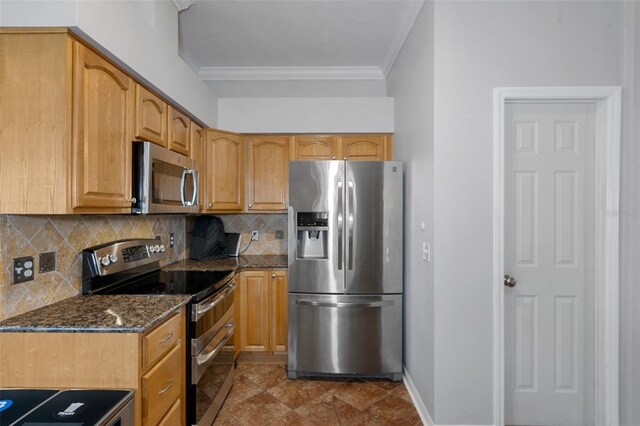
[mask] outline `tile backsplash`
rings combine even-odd
[[[251,238],[251,230],[259,230],[259,241],[253,241],[246,251],[242,254],[247,255],[276,254],[286,255],[288,250],[287,247],[287,214],[225,214],[217,216],[223,221],[225,232],[236,232],[241,234],[241,249],[245,249]],[[195,216],[187,217],[187,244],[188,244],[195,219]],[[276,239],[275,231],[282,231],[283,235],[283,239]]]
[[[0,215],[0,272],[0,313],[0,320],[79,294],[81,286],[81,252],[84,248],[118,239],[131,238],[153,238],[159,235],[167,247],[168,258],[164,263],[171,263],[185,258],[185,216],[179,215],[137,216],[112,215],[106,216],[34,216]],[[33,281],[12,285],[12,266],[13,258],[33,255],[35,276]],[[46,252],[56,252],[55,271],[39,274],[38,254]],[[175,241],[174,248],[168,249],[169,233],[174,233]]]

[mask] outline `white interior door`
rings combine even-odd
[[[595,108],[592,103],[513,103],[506,106],[505,133],[505,272],[517,281],[515,287],[505,287],[505,424],[510,425],[589,425],[594,423],[595,359],[594,289],[595,187]]]

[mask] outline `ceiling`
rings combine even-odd
[[[343,0],[339,1],[311,0],[258,1],[240,0],[231,1],[197,0],[192,6],[180,13],[179,28],[181,56],[206,80],[351,79],[385,79],[424,2],[416,0]]]

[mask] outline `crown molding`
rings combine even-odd
[[[171,1],[177,9],[180,12],[187,9],[195,3],[195,0],[171,0]]]
[[[407,2],[407,6],[400,20],[400,22],[386,56],[381,67],[382,72],[386,78],[391,70],[412,28],[419,13],[425,2],[424,0],[415,0]]]
[[[386,77],[381,68],[374,66],[353,66],[351,67],[200,67],[198,74],[202,80],[304,80],[384,80]]]

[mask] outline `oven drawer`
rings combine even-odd
[[[176,315],[167,320],[160,326],[143,337],[143,368],[145,369],[150,366],[173,346],[180,340],[182,325],[180,315]]]
[[[149,425],[156,425],[169,409],[180,397],[182,386],[182,364],[183,360],[182,355],[181,346],[177,345],[161,361],[142,377],[142,383],[143,419],[147,419],[143,423]]]
[[[158,426],[174,426],[182,424],[181,417],[181,401],[177,400],[165,416],[158,424]]]

